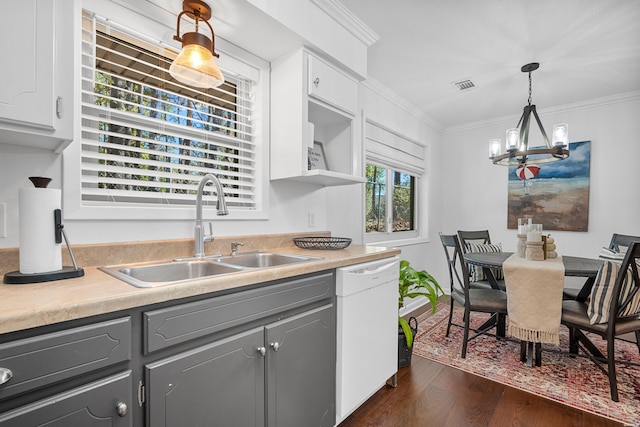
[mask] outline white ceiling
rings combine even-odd
[[[533,73],[533,102],[543,113],[545,108],[566,105],[640,90],[640,0],[392,0],[339,0],[381,38],[369,48],[368,67],[369,76],[395,92],[445,128],[508,116],[518,116],[526,104],[528,95],[528,76],[519,70],[525,63],[540,62],[540,69]],[[470,78],[476,87],[460,93],[451,83]]]

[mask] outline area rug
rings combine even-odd
[[[568,329],[561,326],[560,346],[543,344],[542,367],[530,367],[519,361],[520,342],[508,336],[506,340],[497,340],[494,336],[483,335],[469,342],[466,359],[460,357],[463,333],[463,328],[452,326],[449,338],[445,337],[449,307],[441,303],[433,317],[429,311],[418,317],[418,331],[414,346],[414,354],[518,389],[538,395],[581,410],[589,412],[632,426],[640,426],[640,367],[616,365],[620,402],[615,402],[610,399],[608,378],[588,358],[571,356],[557,352],[568,349]],[[616,344],[617,359],[640,363],[640,355],[635,344],[618,340]],[[489,317],[486,313],[472,313],[470,326],[477,327]],[[462,324],[462,308],[456,307],[453,317],[453,323]],[[605,343],[597,337],[590,337],[602,350],[606,349]]]

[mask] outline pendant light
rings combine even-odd
[[[173,78],[187,85],[202,88],[213,88],[221,85],[224,81],[224,77],[214,59],[220,56],[215,51],[214,31],[208,21],[211,17],[211,8],[201,0],[183,0],[183,11],[178,15],[176,35],[172,39],[182,42],[182,49],[171,65],[169,71]],[[180,21],[184,14],[195,21],[195,32],[187,32],[180,36]],[[211,39],[198,31],[200,22],[204,22],[209,28],[211,32]]]
[[[521,67],[521,71],[529,74],[529,95],[528,102],[518,123],[515,128],[507,129],[506,134],[505,154],[501,154],[501,139],[490,139],[489,156],[493,164],[510,166],[531,163],[546,163],[565,159],[569,157],[568,124],[564,123],[554,125],[551,143],[549,140],[536,110],[536,106],[532,104],[531,73],[539,68],[539,63],[530,63]],[[532,114],[547,146],[529,148],[529,129],[531,124]]]

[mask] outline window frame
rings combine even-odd
[[[393,232],[392,227],[393,191],[386,191],[386,203],[387,209],[385,221],[387,231],[383,232],[366,232],[366,206],[367,202],[366,195],[366,187],[368,180],[365,184],[363,222],[364,220],[364,240],[366,244],[398,240],[404,240],[417,238],[420,234],[420,223],[419,219],[420,205],[420,188],[422,176],[414,171],[407,170],[399,167],[392,162],[387,162],[367,157],[365,160],[365,171],[367,165],[371,164],[386,169],[386,173],[387,187],[394,188],[393,183],[393,173],[398,172],[408,174],[414,178],[414,204],[413,209],[414,229],[407,231],[399,231]]]
[[[255,209],[230,210],[228,216],[216,217],[215,203],[204,202],[203,215],[207,218],[214,217],[218,220],[266,219],[269,206],[269,82],[270,66],[267,62],[248,52],[216,36],[216,50],[221,54],[218,63],[223,72],[248,76],[255,81],[254,112],[253,122],[255,131]],[[92,220],[96,219],[109,220],[193,220],[194,205],[148,206],[134,204],[109,206],[105,205],[93,206],[82,201],[81,187],[82,135],[80,123],[82,112],[82,94],[81,79],[74,80],[74,139],[63,152],[63,201],[65,209],[65,219]],[[106,18],[138,36],[179,51],[181,45],[171,38],[175,30],[175,21],[164,24],[105,0],[85,0],[82,5],[84,9]],[[80,74],[82,63],[82,29],[78,28],[74,42],[74,71]],[[82,17],[82,8],[78,8],[75,18],[79,28]],[[144,27],[144,34],[132,29]]]

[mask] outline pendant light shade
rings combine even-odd
[[[182,42],[182,50],[171,65],[169,71],[172,77],[181,82],[190,86],[202,88],[213,88],[221,85],[224,81],[224,76],[213,58],[220,56],[215,52],[214,33],[208,21],[211,16],[211,10],[206,3],[196,0],[184,0],[183,5],[183,11],[178,15],[177,26],[177,34],[172,38]],[[180,37],[180,18],[185,14],[195,20],[195,32],[188,32]],[[205,22],[211,31],[212,39],[198,32],[199,22]]]

